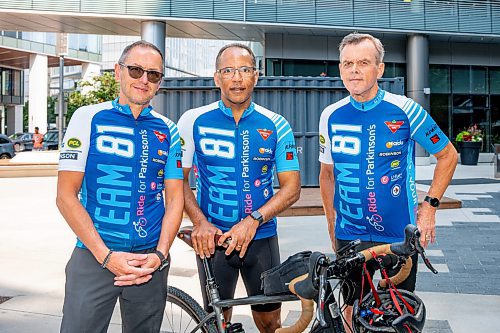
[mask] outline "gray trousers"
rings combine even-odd
[[[160,331],[167,294],[167,279],[169,267],[160,272],[154,272],[151,280],[144,284],[122,287],[114,286],[114,274],[100,266],[90,251],[76,247],[66,267],[66,281],[62,323],[60,333],[106,333],[108,328],[117,299],[119,298],[122,321],[122,332],[133,333],[156,333]],[[154,252],[154,249],[137,252],[146,253]]]

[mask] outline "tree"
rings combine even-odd
[[[119,91],[119,84],[114,77],[114,73],[110,72],[105,72],[102,74],[94,77],[88,80],[80,81],[78,85],[80,89],[71,93],[68,97],[67,106],[66,122],[68,123],[76,109],[82,106],[95,104],[115,99],[118,95]]]

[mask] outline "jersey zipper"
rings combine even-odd
[[[136,222],[138,223],[137,219],[135,206],[138,201],[137,193],[138,185],[138,170],[140,170],[140,159],[134,156],[135,161],[133,171],[134,176],[133,177],[134,181],[132,191],[133,192],[132,196],[133,200],[131,209],[132,223]],[[134,149],[137,153],[137,149],[139,140],[139,135],[138,120],[134,118]],[[132,224],[131,228],[129,229],[131,233],[131,237],[130,238],[131,242],[130,247],[132,251],[136,245],[137,233],[134,225]]]
[[[239,196],[238,205],[238,215],[237,224],[242,218],[242,212],[241,214],[242,209],[241,204],[243,201],[242,195],[243,191],[238,191],[238,189],[242,189],[241,185],[241,155],[236,158],[235,159],[237,165],[236,169],[237,169],[236,177],[237,185],[236,189],[237,193],[238,198]],[[235,123],[235,128],[236,142],[235,153],[239,152],[240,150],[240,142],[239,127],[239,123]],[[241,192],[241,194],[239,193],[237,192]]]

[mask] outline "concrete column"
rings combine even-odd
[[[429,69],[429,52],[428,37],[423,35],[409,35],[407,39],[407,50],[406,54],[407,66],[407,95],[421,105],[425,110],[429,111],[430,90],[428,77]],[[430,163],[429,153],[418,144],[416,146],[416,165],[429,165]]]
[[[23,106],[21,105],[16,105],[12,106],[7,106],[7,134],[9,135],[15,133],[23,132]]]
[[[89,63],[86,63],[82,64],[82,79],[87,81],[96,76],[100,75],[100,72],[101,66],[97,64]],[[81,88],[82,95],[90,91],[94,87],[90,86],[86,86]]]
[[[47,101],[48,79],[48,59],[46,55],[34,54],[30,54],[30,61],[29,84],[29,129],[28,127],[29,132],[34,132],[34,128],[38,126],[41,133],[45,133],[47,130]]]
[[[97,64],[91,63],[86,63],[82,64],[82,79],[87,80],[95,76],[101,75],[100,74],[101,66]]]
[[[5,120],[6,116],[5,107],[6,106],[0,105],[0,133],[2,134],[6,134],[6,118]]]
[[[141,39],[151,43],[158,47],[161,50],[165,60],[166,57],[165,52],[166,22],[154,21],[145,21],[141,23]],[[157,96],[152,99],[151,104],[156,111],[166,116],[166,105],[163,98]]]

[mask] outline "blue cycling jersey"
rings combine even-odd
[[[273,195],[273,168],[276,167],[276,172],[293,171],[299,170],[294,138],[292,130],[285,118],[253,103],[244,112],[237,125],[230,110],[220,101],[195,109],[189,110],[183,114],[178,123],[181,136],[183,153],[183,167],[188,168],[193,167],[197,182],[197,201],[207,220],[225,232],[242,219],[264,205]],[[255,239],[270,237],[276,235],[276,219],[274,218],[258,228]]]
[[[183,179],[181,160],[180,139],[176,125],[170,120],[152,110],[150,106],[144,109],[136,120],[127,105],[121,105],[114,101],[79,108],[74,114],[67,129],[60,154],[59,171],[76,171],[84,173],[80,194],[80,201],[89,214],[100,236],[110,249],[120,251],[134,251],[156,247],[160,235],[162,220],[165,210],[163,198],[164,179]],[[76,246],[85,247],[79,239]]]
[[[409,223],[415,224],[418,201],[415,180],[415,140],[432,154],[439,152],[450,142],[431,117],[419,104],[404,96],[394,95],[380,89],[374,99],[364,103],[359,103],[349,97],[327,107],[323,112],[320,119],[320,147],[319,162],[334,165],[335,192],[333,205],[336,209],[335,235],[338,239],[347,240],[360,239],[364,241],[372,241],[389,243],[402,240],[404,236],[404,226]]]

